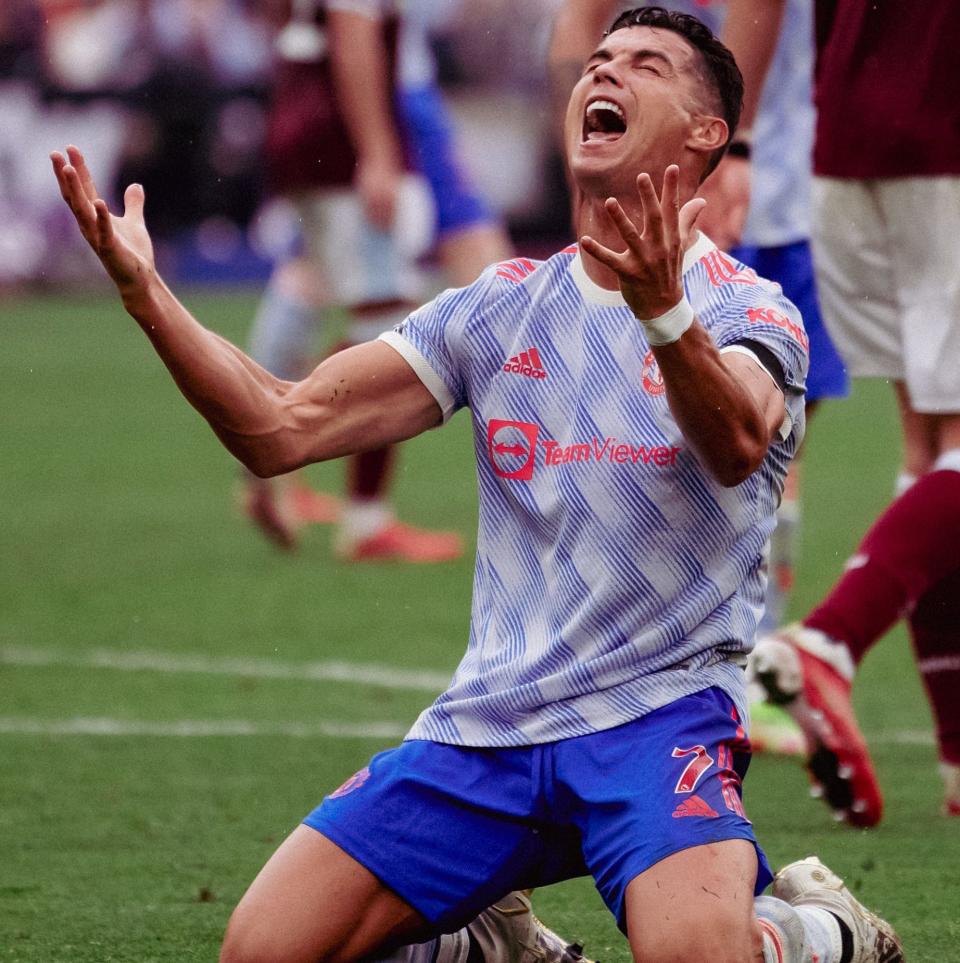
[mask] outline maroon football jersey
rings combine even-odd
[[[816,0],[817,62],[815,96],[818,115],[813,166],[817,174],[831,177],[880,178],[960,174],[960,1],[951,0]]]
[[[266,139],[266,156],[268,179],[271,189],[281,194],[319,187],[348,186],[352,183],[357,159],[347,127],[337,102],[326,38],[322,5],[317,2],[314,20],[310,26],[317,32],[316,52],[293,56],[281,46],[275,70]],[[384,41],[388,57],[389,75],[395,81],[398,23],[395,16],[385,16],[383,23]]]

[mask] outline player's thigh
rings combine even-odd
[[[739,963],[762,958],[761,944],[753,909],[754,889],[758,867],[756,850],[748,840],[733,839],[686,849],[668,856],[632,880],[626,890],[625,912],[628,936],[634,958],[639,963],[686,963],[693,960],[708,960],[712,963]]]
[[[893,281],[894,252],[891,247],[883,217],[872,187],[856,180],[815,178],[813,189],[813,221],[812,244],[821,312],[831,337],[852,376],[902,378],[903,369],[899,306]]]
[[[752,884],[759,893],[773,878],[742,803],[741,791],[749,760],[749,744],[731,697],[717,686],[678,699],[620,727],[573,740],[557,754],[557,778],[577,799],[574,818],[581,832],[584,859],[600,893],[622,930],[627,932],[626,891],[631,882],[675,854],[730,841],[743,842],[754,854]]]
[[[301,824],[291,833],[258,874],[233,913],[224,940],[220,963],[309,963],[361,959],[385,944],[410,942],[427,930],[422,917],[357,861],[314,829]]]
[[[348,306],[417,300],[422,296],[423,283],[416,261],[430,248],[433,231],[433,204],[428,187],[421,177],[408,174],[403,177],[399,185],[393,223],[388,231],[381,230],[367,219],[362,199],[357,191],[350,189],[331,189],[314,192],[301,198],[297,206],[303,221],[305,248],[309,256],[325,268],[335,302]]]
[[[896,258],[892,269],[900,312],[906,380],[913,409],[926,414],[959,413],[960,407],[960,275],[958,271],[957,238],[960,234],[960,177],[918,177],[879,181],[876,190]]]
[[[539,884],[545,880],[539,869],[551,854],[552,835],[540,832],[534,815],[536,752],[527,747],[491,750],[433,743],[427,740],[407,740],[397,747],[375,755],[370,763],[322,801],[304,822],[341,847],[429,922],[432,932],[454,932],[510,891]],[[568,839],[563,851],[579,851]],[[568,872],[548,878],[568,878]]]

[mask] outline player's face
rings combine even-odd
[[[672,31],[648,27],[631,27],[615,31],[605,38],[586,64],[584,72],[571,95],[565,120],[565,145],[571,172],[578,185],[588,192],[611,195],[634,190],[636,176],[645,170],[657,181],[668,164],[681,162],[683,147],[693,127],[700,95],[698,52],[683,37]]]

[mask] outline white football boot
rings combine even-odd
[[[468,927],[471,936],[482,951],[485,963],[592,963],[583,956],[580,944],[567,942],[543,924],[533,913],[528,895],[517,890],[480,914]]]
[[[903,963],[904,951],[899,938],[891,925],[873,913],[856,900],[839,877],[813,855],[785,867],[776,874],[772,891],[773,895],[795,907],[804,905],[824,909],[839,918],[849,928],[853,941],[853,953],[850,963]]]

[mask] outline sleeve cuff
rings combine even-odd
[[[377,340],[382,341],[394,349],[407,362],[424,385],[432,395],[441,409],[443,422],[446,423],[456,410],[456,400],[447,385],[421,353],[405,338],[395,331],[388,331],[379,335]]]

